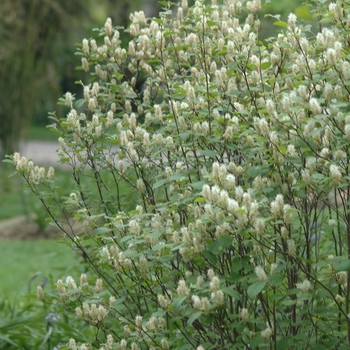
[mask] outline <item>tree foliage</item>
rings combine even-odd
[[[348,349],[350,342],[350,276],[349,139],[350,135],[349,96],[350,65],[349,60],[350,7],[343,1],[326,5],[324,1],[314,1],[307,11],[320,26],[316,35],[292,13],[285,22],[276,17],[275,24],[282,32],[264,44],[259,39],[259,0],[206,5],[199,0],[190,8],[185,0],[179,6],[165,3],[158,19],[146,19],[142,12],[135,12],[126,31],[132,37],[126,49],[119,46],[123,30],[113,27],[109,18],[98,34],[105,39],[101,46],[94,40],[84,40],[79,51],[83,68],[95,79],[83,86],[84,98],[80,100],[68,92],[60,101],[71,109],[66,118],[54,118],[52,129],[59,132],[61,162],[70,165],[74,183],[69,196],[62,198],[56,195],[53,168],[46,172],[15,152],[11,160],[44,205],[50,217],[74,248],[82,252],[97,277],[82,275],[79,284],[70,276],[57,282],[57,295],[69,317],[85,321],[97,329],[91,344],[77,344],[80,339],[67,340],[67,348],[138,349]],[[50,304],[56,297],[43,294],[39,287],[39,298]],[[75,229],[73,221],[81,222],[83,229]]]
[[[74,44],[84,36],[90,37],[91,33],[87,33],[87,29],[93,27],[101,15],[107,12],[122,25],[126,26],[129,20],[127,15],[140,3],[136,1],[129,2],[119,1],[117,6],[110,1],[85,1],[29,0],[15,1],[3,0],[0,9],[0,34],[2,38],[2,44],[0,50],[0,88],[2,92],[0,99],[0,155],[13,153],[18,147],[19,140],[26,137],[30,123],[35,119],[39,120],[50,111],[54,110],[54,105],[57,99],[62,93],[62,89],[74,89],[75,74],[74,69],[77,63],[73,58]]]

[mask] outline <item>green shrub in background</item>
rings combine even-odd
[[[85,99],[77,100],[68,92],[61,101],[71,108],[67,118],[53,120],[59,125],[61,162],[69,164],[75,183],[68,198],[56,196],[54,171],[39,168],[16,152],[10,160],[43,204],[52,220],[76,249],[81,251],[98,276],[96,283],[88,283],[84,274],[78,283],[71,277],[58,281],[56,294],[45,294],[38,286],[38,298],[48,304],[59,299],[68,317],[85,321],[96,328],[95,337],[83,344],[72,338],[62,340],[68,349],[348,349],[350,344],[350,280],[349,141],[350,137],[349,94],[350,68],[349,58],[350,6],[345,2],[312,1],[302,12],[320,24],[315,34],[292,13],[286,22],[275,19],[282,32],[266,44],[258,40],[260,1],[227,1],[223,5],[196,3],[190,8],[184,0],[179,6],[166,3],[158,19],[146,19],[141,11],[131,14],[131,26],[126,30],[133,37],[126,50],[120,47],[121,28],[114,28],[109,18],[100,32],[105,44],[84,39],[80,51],[83,70],[90,71],[94,80],[83,87]],[[73,225],[74,221],[81,222],[78,230]]]

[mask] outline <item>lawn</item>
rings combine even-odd
[[[30,140],[50,141],[57,142],[57,140],[59,136],[60,135],[55,132],[51,131],[47,128],[43,126],[32,125],[29,130],[29,136]]]
[[[23,182],[21,178],[17,176],[15,177],[9,177],[13,172],[14,168],[7,165],[1,165],[0,168],[0,220],[27,214],[26,197],[23,190]]]
[[[25,181],[18,175],[14,175],[15,169],[11,164],[2,164],[0,167],[0,220],[11,218],[16,216],[27,215],[34,213],[42,215],[43,210],[39,201],[25,186]],[[58,178],[58,183],[63,184],[67,184],[70,178],[70,172],[56,169],[56,174]],[[65,188],[67,187],[61,186]]]
[[[50,283],[55,283],[58,278],[62,278],[74,272],[82,272],[83,268],[72,249],[61,242],[54,240],[16,240],[15,236],[13,240],[0,240],[0,254],[2,262],[0,266],[0,299],[8,298],[13,301],[19,299],[21,294],[28,293],[30,280],[33,275],[37,273],[37,277],[32,281],[32,291],[35,291],[37,285],[41,282],[43,278],[48,278]],[[33,213],[37,215],[39,224],[39,218],[43,221],[42,225],[46,225],[44,218],[46,215],[38,200],[32,193],[25,189],[25,184],[23,179],[19,175],[11,176],[14,172],[13,167],[5,163],[0,169],[0,220],[24,215],[28,216]],[[59,182],[68,183],[69,172],[62,171],[58,171]]]
[[[0,265],[0,291],[1,299],[7,298],[11,301],[19,301],[22,294],[36,293],[36,286],[42,282],[44,278],[48,279],[47,285],[53,285],[57,280],[65,277],[71,275],[79,279],[81,273],[85,271],[85,267],[81,264],[83,259],[79,259],[74,251],[63,243],[52,240],[36,240],[34,241],[0,241],[0,254],[2,263]]]

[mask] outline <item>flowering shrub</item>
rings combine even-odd
[[[259,18],[260,0],[241,2],[230,0],[221,5],[197,1],[192,8],[183,0],[180,6],[169,5],[157,18],[147,20],[141,11],[131,15],[131,26],[126,30],[132,37],[126,50],[120,46],[120,28],[113,27],[109,18],[100,32],[104,43],[84,39],[80,51],[83,70],[91,72],[92,82],[83,86],[85,99],[77,100],[68,92],[61,101],[70,107],[69,115],[50,127],[59,132],[61,163],[69,164],[75,184],[67,198],[56,197],[54,172],[51,168],[47,173],[16,153],[12,159],[18,171],[41,200],[50,217],[76,249],[82,252],[98,279],[82,275],[78,284],[72,277],[57,282],[57,293],[68,315],[84,321],[96,328],[96,336],[88,345],[67,339],[68,349],[245,349],[262,348],[285,349],[348,349],[350,342],[350,231],[349,182],[350,132],[349,97],[350,67],[349,58],[350,6],[342,0],[325,6],[325,1],[313,1],[312,17],[319,22],[317,35],[290,13],[287,24],[277,18],[275,24],[283,29],[280,34],[264,43],[259,40]],[[38,297],[48,303],[52,299],[38,289]],[[80,230],[72,224],[80,221]]]

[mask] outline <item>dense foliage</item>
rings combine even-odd
[[[68,349],[247,349],[260,348],[283,349],[348,349],[350,342],[350,275],[349,140],[350,136],[349,95],[350,67],[349,58],[350,6],[345,2],[312,1],[310,9],[303,7],[300,12],[318,22],[316,34],[292,13],[286,23],[276,18],[281,34],[265,43],[259,40],[259,19],[260,1],[225,1],[223,5],[198,1],[191,7],[183,0],[179,6],[165,3],[158,19],[146,19],[142,12],[132,13],[128,32],[132,37],[126,50],[120,47],[121,28],[114,28],[109,18],[100,32],[105,42],[98,46],[95,40],[83,40],[80,51],[83,69],[95,79],[83,86],[84,99],[78,100],[69,92],[60,101],[71,108],[66,118],[54,120],[53,129],[60,133],[60,162],[70,165],[75,184],[67,198],[56,196],[54,171],[40,168],[16,153],[11,160],[44,205],[50,217],[74,248],[82,253],[98,278],[83,274],[78,284],[71,276],[57,282],[57,296],[45,294],[38,288],[38,298],[48,303],[59,297],[67,316],[85,321],[97,329],[91,344],[78,344],[75,339],[66,340]],[[79,229],[72,225],[75,220],[81,224]]]

